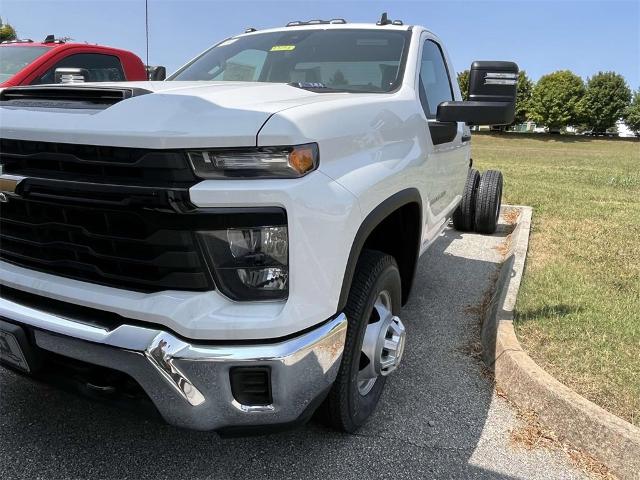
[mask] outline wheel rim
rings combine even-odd
[[[359,393],[365,397],[373,388],[380,376],[385,376],[397,369],[402,360],[406,338],[406,331],[399,317],[393,315],[391,296],[388,291],[382,290],[379,294],[374,304],[364,335],[360,357],[360,362],[357,380]]]

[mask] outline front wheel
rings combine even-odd
[[[330,426],[340,431],[353,432],[362,426],[375,409],[383,390],[387,375],[398,367],[403,356],[405,341],[405,329],[398,316],[401,304],[401,283],[398,267],[393,257],[374,250],[364,250],[358,262],[344,312],[348,320],[348,330],[340,370],[325,403],[325,416]]]

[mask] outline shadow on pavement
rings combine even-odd
[[[472,464],[471,458],[483,435],[493,392],[492,381],[483,376],[479,362],[468,354],[468,346],[479,341],[479,323],[468,307],[479,304],[497,266],[496,261],[464,258],[474,252],[462,245],[452,249],[452,242],[462,239],[457,232],[448,229],[421,260],[412,297],[401,313],[409,334],[403,368],[389,379],[381,404],[370,422],[356,435],[340,434],[329,430],[314,421],[296,431],[260,437],[221,439],[215,434],[180,430],[151,419],[99,404],[5,373],[0,376],[0,469],[3,478],[210,478],[300,478],[315,479],[368,478],[510,478]]]

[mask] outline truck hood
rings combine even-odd
[[[259,131],[271,115],[286,109],[312,103],[338,100],[354,94],[340,93],[315,93],[284,84],[248,82],[172,82],[138,82],[83,84],[79,88],[121,87],[142,89],[152,92],[123,100],[106,108],[55,108],[39,106],[0,106],[0,137],[16,139],[52,142],[146,148],[196,148],[254,146]]]

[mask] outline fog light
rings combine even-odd
[[[286,298],[288,294],[288,231],[286,226],[266,226],[262,227],[240,228],[199,232],[214,268],[216,282],[222,293],[235,300],[265,300]]]

